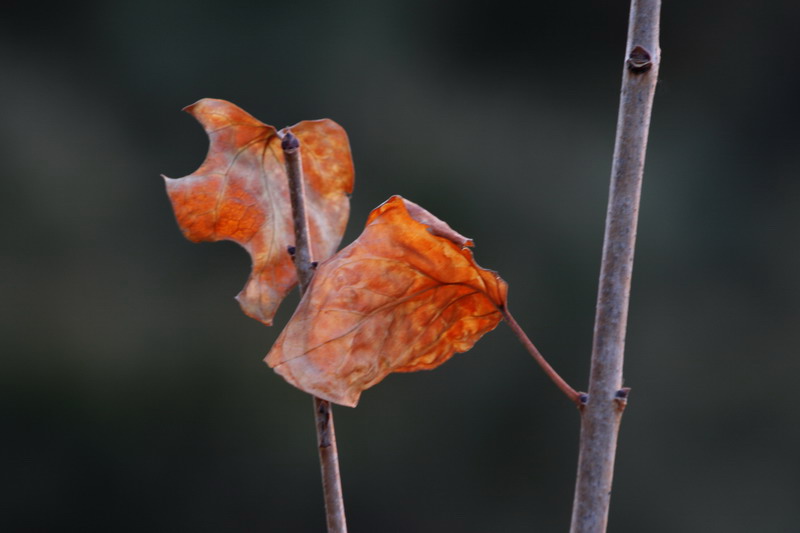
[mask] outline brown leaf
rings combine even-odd
[[[209,152],[203,164],[191,175],[178,179],[165,178],[168,193],[180,227],[186,237],[194,242],[228,240],[235,241],[248,251],[252,260],[252,271],[246,285],[236,298],[246,314],[269,325],[281,301],[297,282],[296,271],[286,248],[295,243],[284,156],[280,143],[284,131],[262,123],[238,107],[224,100],[204,99],[184,109],[201,123],[210,138]],[[300,141],[305,180],[305,192],[313,258],[320,261],[332,256],[340,242],[349,216],[349,195],[353,187],[354,173],[347,135],[336,122],[326,120],[302,121],[289,129]]]
[[[449,359],[454,353],[468,351],[482,335],[495,328],[502,317],[501,308],[506,305],[507,285],[496,273],[477,266],[468,247],[472,242],[420,207],[395,195],[371,213],[364,231],[356,241],[319,266],[311,284],[295,313],[266,358],[266,362],[293,385],[315,396],[348,406],[355,406],[362,391],[381,381],[389,373],[432,369]]]

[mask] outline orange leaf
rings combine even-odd
[[[455,353],[469,350],[481,336],[495,328],[501,319],[507,296],[507,285],[496,273],[477,266],[468,247],[473,243],[421,207],[395,195],[371,213],[364,231],[359,238],[320,266],[298,308],[266,358],[266,362],[293,385],[315,396],[348,406],[355,406],[362,391],[376,384],[390,373],[432,369],[446,361]]]
[[[194,242],[228,240],[235,241],[248,251],[252,260],[252,273],[237,299],[246,314],[269,325],[281,301],[297,282],[296,271],[286,247],[294,244],[294,232],[284,156],[280,139],[288,129],[300,140],[305,180],[305,192],[313,258],[323,261],[334,253],[341,240],[349,214],[349,195],[353,187],[354,173],[347,135],[339,125],[330,120],[304,121],[279,132],[272,126],[264,124],[233,104],[222,100],[204,99],[184,109],[201,123],[210,138],[209,152],[203,164],[191,175],[178,179],[165,178],[168,193],[180,227],[186,237]]]

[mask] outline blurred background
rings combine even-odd
[[[276,127],[329,116],[347,128],[355,160],[356,186],[346,243],[359,234],[369,211],[395,193],[416,201],[476,242],[475,257],[510,283],[510,308],[548,359],[577,388],[586,389],[598,273],[629,2],[552,2],[537,4],[533,15],[496,3],[472,1],[280,2],[157,1],[44,3],[9,0],[0,18],[2,205],[4,236],[0,258],[0,425],[0,528],[4,531],[321,531],[325,529],[310,398],[289,386],[261,362],[297,302],[296,294],[284,303],[272,329],[245,317],[233,299],[249,273],[249,257],[233,243],[191,244],[178,231],[159,173],[177,178],[195,171],[205,156],[208,138],[183,107],[205,96],[227,99]],[[800,521],[800,424],[794,388],[800,374],[800,131],[800,50],[797,39],[800,3],[665,2],[662,25],[662,63],[647,160],[628,334],[625,381],[633,390],[620,435],[610,532],[794,531]],[[502,324],[475,346],[435,371],[391,376],[365,393],[357,409],[335,409],[347,511],[351,532],[491,532],[568,531],[577,456],[579,416]]]

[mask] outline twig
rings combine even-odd
[[[318,449],[320,463],[328,533],[347,533],[347,528],[343,500],[333,416],[330,402],[314,397],[314,413],[316,424]],[[316,264],[313,260],[305,210],[303,173],[299,139],[286,129],[282,138],[282,148],[285,154],[295,233],[295,245],[291,251],[297,272],[301,294],[305,293],[313,277]]]
[[[660,0],[632,0],[612,170],[595,322],[588,397],[588,403],[582,411],[579,462],[572,516],[571,533],[603,533],[606,529],[618,432],[628,393],[628,389],[622,389],[622,370],[631,278],[641,185],[652,106],[660,61],[659,34]]]
[[[540,366],[545,373],[568,398],[580,408],[585,400],[586,395],[575,390],[557,373],[545,359],[528,337],[510,313],[507,308],[503,307],[502,311],[505,321],[526,349]]]

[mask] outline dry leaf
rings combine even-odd
[[[319,266],[311,284],[295,313],[266,358],[266,362],[293,385],[315,396],[348,406],[355,406],[362,391],[381,381],[389,373],[432,369],[449,359],[454,353],[468,351],[481,336],[495,328],[502,317],[501,309],[506,305],[507,285],[496,273],[477,266],[468,247],[472,242],[420,207],[395,195],[371,213],[364,231],[356,241]]]
[[[165,178],[168,193],[181,229],[186,237],[194,242],[232,240],[248,250],[252,260],[252,271],[246,285],[236,298],[246,314],[269,325],[281,301],[297,282],[296,271],[286,248],[295,243],[284,156],[280,145],[283,132],[261,122],[231,103],[222,100],[204,99],[184,109],[201,123],[210,138],[209,152],[203,164],[191,175],[178,179]],[[349,214],[349,194],[353,189],[354,171],[346,133],[337,123],[327,120],[305,121],[288,128],[300,141],[305,180],[305,192],[313,258],[321,261],[331,256],[339,245]]]

